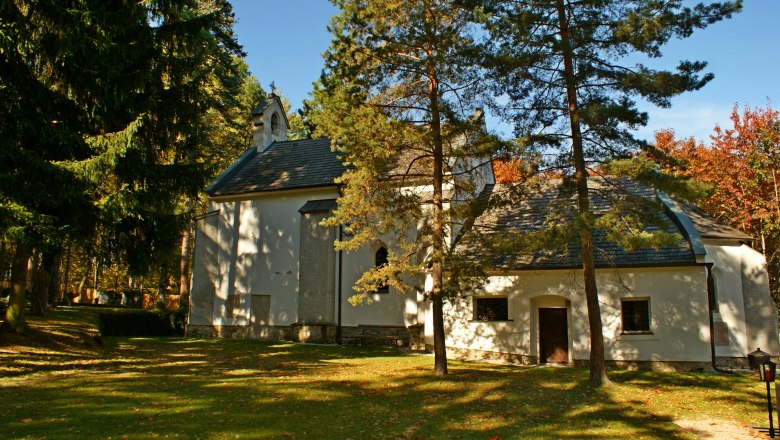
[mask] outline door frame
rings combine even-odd
[[[566,345],[568,361],[564,364],[571,365],[574,363],[573,356],[572,327],[571,304],[570,300],[561,296],[545,295],[546,298],[534,298],[532,301],[534,311],[533,316],[535,320],[535,339],[534,344],[536,353],[537,363],[541,365],[547,363],[542,359],[541,346],[541,330],[540,309],[550,308],[565,309],[567,330],[566,331],[567,344]]]

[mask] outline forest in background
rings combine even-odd
[[[25,305],[32,314],[45,316],[49,306],[74,301],[124,303],[186,309],[192,236],[192,218],[205,210],[204,187],[251,145],[250,111],[265,98],[265,91],[247,69],[243,51],[233,33],[234,16],[227,0],[181,0],[139,2],[90,2],[28,1],[4,2],[0,6],[0,97],[6,103],[0,111],[0,262],[0,285],[5,329],[23,329]],[[292,114],[292,123],[300,122],[300,116]]]

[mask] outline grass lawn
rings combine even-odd
[[[61,307],[47,321],[33,320],[37,343],[18,337],[0,339],[0,438],[208,438],[382,439],[387,438],[451,439],[578,438],[695,438],[672,423],[677,419],[710,417],[752,425],[766,425],[765,388],[750,376],[699,373],[609,372],[614,384],[598,391],[587,386],[588,371],[569,368],[527,368],[450,361],[450,376],[442,380],[432,377],[432,356],[406,355],[391,348],[305,345],[256,341],[104,338],[102,347],[95,344],[92,309]]]

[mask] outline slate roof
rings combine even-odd
[[[259,153],[253,148],[249,150],[207,189],[209,196],[220,196],[304,188],[335,186],[334,180],[344,172],[345,168],[337,154],[330,149],[330,143],[327,138],[274,142],[264,152]]]
[[[300,213],[313,213],[328,212],[334,209],[337,204],[336,199],[322,199],[318,200],[311,200],[306,202],[299,210]]]
[[[715,239],[731,239],[741,241],[752,241],[753,237],[743,232],[722,223],[699,208],[697,206],[685,203],[680,203],[682,210],[692,221],[702,238]]]
[[[567,229],[561,234],[572,234],[577,238],[540,249],[525,252],[505,251],[492,252],[485,246],[490,241],[485,238],[501,234],[517,235],[541,230],[552,223],[564,224],[570,221],[576,208],[576,199],[572,193],[562,194],[558,188],[559,181],[552,181],[532,191],[520,200],[507,205],[495,203],[476,218],[472,226],[463,234],[456,247],[456,251],[468,260],[479,261],[492,260],[491,267],[511,270],[577,268],[581,267],[579,236],[578,232]],[[657,226],[648,225],[645,230],[652,231],[663,227],[666,231],[679,234],[680,238],[676,245],[652,249],[627,250],[609,239],[603,231],[596,230],[594,234],[594,258],[597,267],[661,266],[695,264],[696,260],[690,244],[685,238],[686,234],[676,223],[673,216],[664,209],[654,190],[631,182],[621,182],[622,195],[606,191],[606,184],[598,179],[592,178],[589,182],[591,205],[595,214],[599,217],[609,210],[612,203],[622,203],[626,201],[624,195],[629,194],[636,200],[647,200],[646,206],[657,210],[659,221]],[[488,186],[482,196],[489,203],[510,193],[509,187],[502,185]],[[555,214],[565,212],[560,218],[556,219]]]

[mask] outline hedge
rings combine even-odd
[[[183,320],[179,312],[168,312],[137,310],[120,311],[102,312],[98,314],[98,326],[101,336],[149,337],[172,336],[183,336]]]

